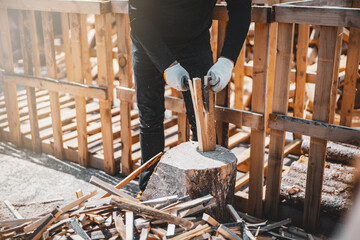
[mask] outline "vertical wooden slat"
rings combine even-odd
[[[339,71],[340,59],[342,47],[343,31],[343,27],[337,27],[336,40],[335,46],[334,65],[334,69],[332,79],[332,85],[330,103],[330,110],[329,123],[334,123],[335,115],[336,103],[338,87],[338,79]]]
[[[88,161],[89,157],[87,139],[87,132],[86,109],[86,101],[84,97],[75,96],[76,118],[77,123],[78,145],[78,163],[83,166],[88,166]],[[73,78],[74,82],[84,83],[83,71],[82,66],[81,29],[80,18],[81,18],[80,14],[71,13],[69,14],[71,30],[71,40],[73,68],[74,73]]]
[[[69,33],[69,18],[67,13],[61,13],[61,19],[62,35],[65,53],[65,61],[67,76],[67,80],[71,82],[73,81],[73,76],[74,72],[73,69],[71,45]]]
[[[189,137],[189,132],[188,121],[185,113],[179,113],[177,114],[178,118],[178,144],[188,141]]]
[[[275,72],[276,50],[277,46],[277,37],[278,23],[270,23],[270,28],[269,53],[269,63],[267,91],[266,106],[266,125],[265,123],[266,129],[268,125],[269,113],[272,111],[273,97],[274,88]],[[269,132],[269,129],[267,129],[267,132]]]
[[[321,26],[320,31],[320,37],[317,73],[315,93],[313,115],[313,120],[325,122],[329,122],[330,114],[330,102],[332,82],[332,76],[333,78],[337,34],[337,27],[333,27]],[[309,160],[307,174],[305,198],[304,209],[303,224],[306,229],[310,231],[316,231],[318,222],[321,204],[321,194],[323,181],[323,177],[326,153],[326,145],[328,141],[311,137],[310,141]]]
[[[117,41],[119,57],[119,63],[120,69],[119,74],[120,82],[120,86],[130,88],[132,87],[131,77],[130,54],[130,42],[128,37],[129,35],[129,26],[128,17],[123,14],[115,14],[117,30]],[[120,102],[121,134],[122,142],[121,165],[121,169],[122,173],[127,175],[131,173],[133,169],[132,157],[131,155],[132,151],[131,149],[132,145],[131,128],[131,117],[130,113],[131,107],[130,103],[121,100]]]
[[[38,45],[34,11],[24,10],[19,10],[19,20],[20,38],[23,57],[24,73],[31,75],[35,74],[39,74],[39,64],[36,59],[38,58],[34,55],[38,54],[37,43]],[[36,103],[35,88],[30,87],[26,87],[28,107],[29,109],[29,117],[31,129],[31,140],[33,151],[37,152],[41,152],[41,142],[39,130]],[[36,46],[36,48],[33,47]]]
[[[222,146],[227,148],[228,146],[228,134],[229,124],[221,121],[216,121],[216,130],[218,142],[218,144]],[[223,21],[218,21],[218,29],[217,50],[217,58],[219,58],[221,53],[225,38],[225,34],[227,25],[227,22]],[[229,92],[229,88],[228,86],[220,92],[216,94],[216,105],[228,107],[229,105],[229,99],[230,95]]]
[[[44,51],[47,69],[47,77],[57,79],[57,73],[56,58],[54,44],[54,38],[53,23],[52,16],[50,12],[42,12],[42,24],[44,40]],[[59,93],[54,91],[50,91],[49,96],[50,94],[50,99],[51,115],[53,132],[54,146],[54,156],[59,159],[63,159],[63,142],[62,125],[60,112]]]
[[[107,13],[102,15],[95,15],[96,43],[96,50],[98,61],[98,85],[101,86],[107,87],[107,91],[109,99],[107,100],[100,100],[101,127],[103,143],[104,155],[104,168],[106,173],[114,175],[118,171],[115,166],[113,142],[112,122],[111,105],[111,101],[110,97],[113,93],[112,82],[113,84],[112,63],[112,47],[110,35],[111,33],[111,13]],[[111,51],[109,53],[109,47]]]
[[[269,41],[269,35],[270,25],[262,23],[255,23],[254,59],[253,76],[253,81],[251,111],[264,114],[266,117],[266,106],[267,89],[268,67]],[[249,201],[248,210],[249,214],[259,217],[262,217],[262,211],[263,207],[262,204],[263,194],[264,172],[265,141],[265,125],[263,122],[263,129],[259,130],[251,129],[250,146],[250,162],[249,185]]]
[[[294,102],[294,117],[303,118],[304,112],[304,108],[305,88],[306,82],[307,60],[307,53],[309,41],[309,25],[299,24],[298,27],[298,38],[297,43],[296,62],[296,66],[295,85],[296,83]],[[295,138],[301,138],[301,135],[297,134],[293,134]]]
[[[91,65],[90,64],[90,52],[88,40],[88,36],[87,19],[87,15],[85,14],[81,14],[80,20],[81,30],[82,54],[82,61],[84,74],[85,82],[88,85],[92,85]]]
[[[341,112],[340,123],[341,125],[351,127],[352,119],[352,114],[354,106],[357,78],[359,77],[358,70],[360,58],[360,44],[359,46],[360,38],[360,29],[352,27],[350,30],[348,46],[346,66],[345,73],[345,77],[342,102],[341,107]]]
[[[234,82],[235,87],[234,88],[234,93],[235,99],[234,106],[236,109],[243,110],[244,108],[243,104],[244,82],[245,72],[245,68],[244,63],[245,65],[245,61],[246,41],[243,45],[234,68],[235,77]]]
[[[276,113],[287,114],[288,107],[289,85],[291,55],[293,47],[293,35],[294,29],[293,24],[283,23],[279,23],[278,26],[277,52],[276,59],[275,76],[272,112]],[[266,186],[265,209],[264,207],[265,215],[270,218],[275,219],[278,217],[280,193],[281,173],[283,158],[285,136],[283,131],[281,131],[270,129],[270,140]]]
[[[17,95],[16,84],[2,82],[6,107],[6,111],[10,133],[10,141],[17,146],[21,146],[21,132],[20,125],[18,104]],[[12,46],[10,36],[10,32],[8,18],[7,9],[3,8],[0,8],[0,68],[10,72],[14,71],[12,51]]]

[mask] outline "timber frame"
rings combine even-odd
[[[278,216],[283,156],[301,144],[301,135],[311,136],[309,168],[304,213],[304,226],[309,230],[315,230],[320,211],[321,192],[327,140],[360,146],[360,130],[351,128],[357,77],[360,57],[360,0],[308,0],[302,1],[254,0],[252,8],[252,21],[255,25],[254,36],[254,60],[252,65],[245,63],[245,45],[242,50],[235,68],[233,81],[235,100],[234,108],[230,108],[230,87],[217,94],[215,113],[217,136],[221,145],[230,148],[240,142],[250,138],[250,148],[238,158],[238,171],[247,166],[248,171],[237,183],[236,190],[249,183],[249,194],[238,192],[235,196],[236,207],[258,217],[266,216],[275,220]],[[122,174],[129,175],[139,167],[140,155],[133,152],[134,145],[139,144],[139,134],[131,128],[139,126],[137,111],[132,107],[136,100],[133,87],[130,48],[130,27],[127,14],[128,4],[127,0],[100,1],[28,0],[0,0],[0,77],[5,95],[0,101],[0,136],[2,140],[10,141],[17,146],[51,154],[60,159],[67,159],[83,165],[101,169],[110,174],[117,174],[121,168]],[[173,112],[173,118],[164,124],[175,131],[177,137],[166,143],[169,148],[189,139],[189,128],[186,118],[184,101],[173,91],[170,96],[165,95],[165,108]],[[309,25],[320,25],[322,38],[320,39],[318,68],[317,73],[306,72],[306,60],[297,62],[296,70],[291,69],[294,34],[294,23],[298,25],[297,59],[305,59],[308,45]],[[335,101],[338,77],[340,51],[343,27],[349,28],[348,55],[345,72],[344,97],[340,117],[340,126],[335,124]],[[213,12],[212,44],[215,60],[219,57],[224,40],[228,17],[225,5],[218,5]],[[15,10],[18,15],[23,71],[15,73],[8,13],[8,9]],[[314,109],[311,121],[304,118],[304,95],[306,82],[316,85]],[[56,47],[54,40],[53,12],[61,13],[62,45]],[[87,38],[87,19],[89,15],[93,15],[96,40],[96,49],[90,47]],[[58,49],[63,50],[67,81],[60,80],[56,53]],[[232,132],[228,125],[249,127],[250,132],[231,142]],[[41,12],[44,45],[40,48],[35,21],[35,12]],[[288,114],[289,87],[291,81],[296,83],[293,115]],[[252,95],[244,100],[243,88],[245,75],[253,78]],[[97,58],[96,79],[92,76],[90,58]],[[294,141],[285,146],[285,131],[294,133]],[[45,54],[46,76],[42,72],[39,51]],[[269,146],[269,160],[265,160],[265,146]],[[118,73],[114,74],[113,61],[118,63]],[[25,86],[25,90],[18,92],[17,85]],[[112,33],[117,35],[116,43],[112,42]],[[115,100],[120,100],[120,106],[115,106]],[[266,192],[263,184],[266,175]],[[251,104],[250,110],[244,110]]]

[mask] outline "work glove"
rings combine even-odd
[[[188,79],[190,79],[189,73],[179,64],[181,63],[178,63],[168,68],[164,71],[164,78],[166,83],[171,87],[179,91],[186,91],[187,89],[185,82],[187,83]]]
[[[220,57],[217,61],[209,70],[207,74],[207,75],[211,77],[211,79],[209,82],[210,88],[216,93],[220,92],[222,90],[226,87],[230,80],[231,79],[232,71],[234,67],[234,63],[230,60],[226,58],[222,57]]]

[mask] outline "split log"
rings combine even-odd
[[[344,144],[336,143],[332,142],[328,142],[327,145],[327,159],[330,160],[335,161],[349,165],[356,165],[355,161],[360,161],[360,149]],[[308,140],[304,140],[301,146],[301,148],[304,154],[310,153],[309,152],[309,142]]]
[[[234,193],[236,176],[236,156],[229,150],[218,145],[214,151],[203,152],[199,150],[198,143],[192,142],[185,142],[173,148],[164,154],[150,179],[146,188],[142,196],[141,200],[145,200],[174,195],[183,196],[188,195],[193,199],[201,197],[207,194],[211,194],[216,200],[217,206],[206,211],[220,222],[226,222],[229,218],[229,213],[225,210],[227,204],[231,204]]]

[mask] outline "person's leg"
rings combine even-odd
[[[179,54],[178,59],[180,63],[189,73],[191,79],[197,77],[202,79],[202,82],[205,75],[206,77],[207,72],[213,64],[213,59],[211,49],[199,52],[195,49],[192,51],[187,51],[184,53]],[[193,134],[192,140],[197,141],[196,122],[195,118],[193,105],[191,96],[190,91],[185,91],[187,92],[183,92],[184,99],[187,112],[187,116],[191,125],[192,134]]]
[[[145,53],[133,46],[132,53],[132,58],[134,74],[135,86],[140,122],[140,144],[142,156],[141,160],[141,164],[143,164],[160,152],[164,151],[164,129],[163,124],[165,107],[164,106],[164,85],[165,85],[162,74],[158,71]],[[144,190],[151,175],[156,165],[155,163],[152,167],[145,171],[140,175],[139,184],[140,190]]]

